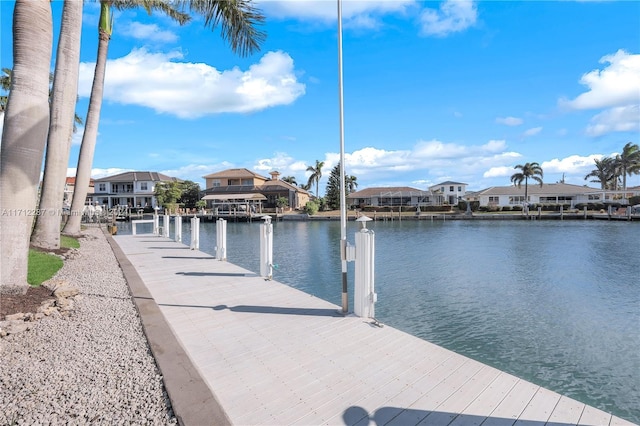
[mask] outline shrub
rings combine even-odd
[[[512,208],[513,211],[521,211],[523,210],[523,206],[521,205],[514,205]]]
[[[308,201],[305,206],[304,209],[306,213],[310,215],[314,215],[318,212],[319,208],[319,206],[316,202],[312,201]]]
[[[512,211],[512,206],[503,206],[502,209],[502,211],[506,212],[511,211]]]

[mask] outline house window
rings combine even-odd
[[[221,182],[220,179],[213,179],[211,182],[211,187],[219,187],[221,186]]]
[[[126,187],[125,192],[133,192],[133,184],[126,184]]]
[[[458,186],[458,192],[462,192],[462,187],[460,186]]]
[[[517,205],[521,204],[525,201],[524,196],[510,196],[509,199],[509,204],[513,205]]]
[[[588,196],[588,200],[601,200],[600,195],[589,194]]]
[[[489,196],[489,203],[492,204],[498,204],[499,202],[499,196]]]
[[[450,192],[454,192],[454,186],[450,186],[449,190]]]
[[[143,191],[147,191],[148,189],[148,183],[146,182],[141,182],[140,187],[141,190]]]
[[[252,186],[253,184],[253,179],[242,179],[241,184],[241,185],[246,186]]]
[[[445,192],[445,188],[443,185],[441,188],[441,192],[444,193]]]
[[[106,192],[106,184],[104,183],[100,183],[99,186],[99,191],[102,192]]]

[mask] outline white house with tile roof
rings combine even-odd
[[[467,185],[466,183],[451,181],[447,181],[431,186],[427,189],[436,196],[435,204],[444,204],[457,205],[459,201],[465,197]]]
[[[157,202],[154,194],[156,184],[161,182],[180,181],[178,178],[168,176],[160,173],[147,171],[132,171],[94,180],[94,192],[92,196],[93,203],[110,208],[117,206],[142,207],[157,207]]]
[[[347,202],[350,207],[354,207],[361,208],[369,206],[376,207],[398,207],[407,206],[414,207],[430,205],[434,205],[434,198],[433,193],[410,187],[373,187],[364,189],[351,193],[347,197]]]
[[[528,184],[527,195],[528,200],[525,200],[525,185],[523,184],[519,187],[514,185],[508,186],[492,187],[470,194],[468,199],[479,202],[480,206],[495,206],[499,207],[521,205],[527,202],[531,204],[563,204],[572,207],[578,204],[601,203],[615,203],[626,204],[628,198],[640,195],[640,189],[629,188],[625,191],[620,191],[603,190],[599,188],[561,183],[544,184],[541,186],[535,182]]]

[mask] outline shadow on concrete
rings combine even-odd
[[[455,420],[455,424],[474,425],[509,426],[514,425],[517,421],[518,425],[527,426],[567,426],[571,425],[575,426],[576,423],[565,423],[549,422],[545,419],[535,420],[520,420],[511,418],[489,417],[448,412],[441,411],[419,410],[407,408],[395,407],[382,407],[378,409],[370,416],[364,408],[357,406],[352,406],[343,412],[343,420],[345,425],[356,425],[360,426],[373,425],[377,426],[388,425],[406,426],[421,425],[447,426]]]
[[[337,309],[323,308],[297,308],[285,307],[267,306],[245,305],[241,305],[229,307],[225,305],[210,306],[196,305],[170,304],[165,304],[159,303],[158,306],[173,307],[182,307],[197,308],[212,309],[216,311],[228,310],[233,312],[271,314],[310,316],[319,316],[340,317],[344,316]]]
[[[162,258],[171,259],[203,259],[207,260],[209,259],[216,260],[216,258],[214,257],[209,256],[205,257],[189,256],[162,256]]]
[[[241,277],[257,277],[258,275],[254,273],[228,273],[206,272],[176,272],[176,275],[191,276],[218,276]]]
[[[176,246],[166,247],[150,246],[145,248],[148,249],[160,250],[164,249],[181,250],[189,250],[189,247],[174,247]]]

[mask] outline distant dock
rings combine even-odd
[[[633,425],[624,420],[388,326],[378,327],[369,319],[340,315],[338,306],[275,281],[267,281],[251,272],[169,239],[147,234],[138,236],[120,235],[110,238],[128,281],[137,283],[132,289],[150,344],[163,375],[176,414],[184,425],[204,425],[203,413],[210,413],[208,424],[264,425],[503,425]],[[172,361],[182,350],[194,368]],[[161,333],[169,330],[178,343],[174,344]]]

